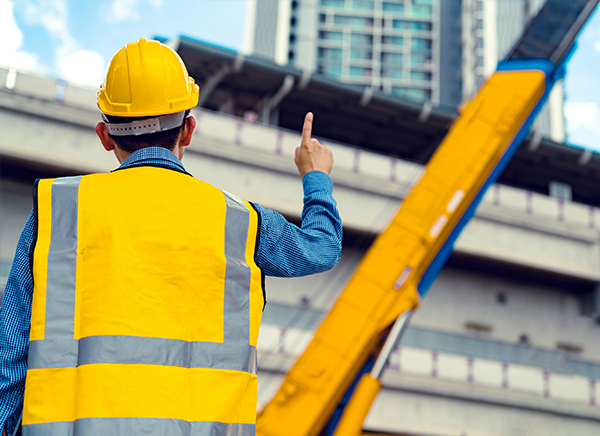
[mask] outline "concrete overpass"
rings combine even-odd
[[[369,428],[433,435],[462,435],[566,434],[591,435],[600,433],[600,410],[598,406],[600,371],[600,341],[598,285],[600,281],[600,209],[498,184],[491,189],[458,242],[454,254],[418,312],[400,349],[395,352],[385,378],[385,388],[368,420]],[[374,237],[385,225],[420,174],[423,166],[322,138],[333,149],[336,162],[332,176],[345,230],[345,244],[342,262],[331,272],[307,278],[289,280],[269,279],[267,283],[268,302],[259,345],[260,402],[266,401],[275,389],[283,371],[302,348]],[[107,171],[117,167],[116,159],[101,148],[92,127],[100,120],[93,91],[42,78],[0,68],[0,155],[2,172],[0,190],[0,277],[4,284],[20,231],[31,208],[31,183],[33,178]],[[187,170],[197,177],[299,221],[301,216],[302,190],[292,156],[301,136],[296,132],[203,109],[194,110],[199,126],[183,162]]]

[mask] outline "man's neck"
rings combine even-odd
[[[115,146],[114,152],[120,164],[121,164],[129,157],[136,152],[130,153],[124,151]],[[183,155],[183,147],[179,147],[177,144],[173,150],[169,150],[163,147],[160,147],[172,153],[180,160],[182,159]],[[143,150],[150,147],[146,147],[136,151]]]

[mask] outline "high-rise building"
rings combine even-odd
[[[441,53],[440,46],[443,31],[455,31],[454,39],[460,41],[459,27],[445,29],[441,24],[443,12],[452,11],[456,14],[454,22],[458,22],[460,18],[460,8],[452,9],[435,0],[314,0],[274,1],[254,0],[249,7],[247,51],[274,59],[278,63],[292,63],[309,70],[315,70],[329,77],[355,85],[371,87],[393,95],[401,96],[420,101],[430,100],[435,103],[452,103],[442,101],[441,59],[448,53]],[[460,99],[460,87],[458,81],[454,85],[456,101]],[[460,57],[455,54],[456,64],[460,64]]]
[[[429,101],[436,105],[458,106],[463,99],[472,97],[484,81],[495,69],[497,62],[505,56],[521,34],[528,22],[544,4],[544,0],[256,0],[250,0],[248,4],[245,52],[267,57],[280,64],[290,63],[309,71],[316,71],[328,77],[361,87],[366,87],[419,102]],[[535,130],[557,141],[564,141],[563,94],[562,84],[558,84],[553,92],[546,107],[536,121]]]

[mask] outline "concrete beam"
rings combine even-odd
[[[224,66],[217,72],[206,80],[206,82],[202,85],[199,98],[198,105],[199,107],[203,107],[213,93],[217,87],[227,75],[233,72],[238,72],[242,69],[244,61],[244,55],[238,54],[233,64]]]
[[[295,80],[292,75],[286,75],[282,84],[279,90],[271,97],[265,101],[261,110],[260,118],[262,122],[267,123],[271,123],[271,113],[292,90],[294,86]]]

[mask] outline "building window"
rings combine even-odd
[[[291,62],[294,58],[294,53],[293,51],[289,51],[288,56],[288,58]]]
[[[430,51],[432,46],[432,42],[430,39],[418,38],[413,38],[411,42],[411,46],[412,50],[417,51]]]
[[[359,60],[368,60],[372,59],[372,52],[367,50],[361,49],[351,49],[350,54],[350,59]]]
[[[418,21],[394,20],[393,19],[392,27],[396,29],[400,29],[402,30],[406,29],[416,31],[432,31],[432,23],[428,22]]]
[[[431,90],[427,89],[411,88],[406,88],[399,86],[393,86],[392,89],[392,95],[403,98],[407,98],[414,101],[421,103],[427,100],[431,99]]]
[[[431,72],[415,71],[411,71],[411,80],[418,81],[431,81],[432,77],[432,76]]]
[[[409,88],[406,96],[410,99],[418,102],[422,102],[426,100],[429,100],[431,96],[431,91],[427,89],[425,89]]]
[[[342,49],[327,48],[319,47],[318,52],[319,58],[330,60],[341,60],[342,58]]]
[[[322,23],[326,23],[327,19],[327,18],[326,14],[320,14],[319,17],[319,22]]]
[[[416,17],[431,17],[433,14],[432,7],[430,6],[421,6],[413,5],[412,8],[412,15]]]
[[[374,1],[372,0],[354,0],[352,4],[352,8],[353,10],[362,11],[369,11],[374,9]]]
[[[383,52],[381,56],[382,63],[387,64],[393,64],[395,65],[402,64],[403,60],[403,55],[399,53],[389,53]]]
[[[382,41],[383,44],[386,44],[399,46],[403,46],[404,42],[404,38],[403,37],[395,36],[383,36]]]
[[[404,13],[404,4],[394,3],[388,2],[384,2],[382,6],[383,11],[387,12],[398,13]]]
[[[403,70],[400,68],[383,68],[381,72],[381,76],[385,78],[396,79],[402,79],[403,77]]]
[[[350,77],[371,77],[371,69],[369,68],[357,67],[351,66],[349,70],[349,73]]]
[[[353,33],[351,36],[351,42],[352,46],[358,46],[371,45],[373,42],[373,37],[372,35],[360,34]]]
[[[321,0],[320,4],[325,7],[330,7],[334,8],[343,9],[344,7],[344,0]]]
[[[327,76],[334,79],[340,79],[342,70],[341,65],[325,65],[327,66],[323,66],[323,73]]]
[[[352,28],[357,28],[372,27],[373,25],[374,19],[372,18],[356,17],[346,17],[347,21],[348,19],[348,25],[349,23]]]
[[[406,96],[408,89],[403,87],[392,87],[391,90],[391,94],[400,97],[406,97]]]
[[[425,54],[419,53],[412,53],[411,56],[411,65],[429,65],[431,62],[431,56]]]
[[[338,32],[320,31],[319,34],[319,39],[324,40],[335,42],[342,42],[343,40],[343,34],[342,32]]]

